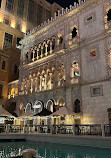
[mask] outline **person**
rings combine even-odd
[[[79,125],[77,124],[75,124],[75,134],[78,135],[79,135]]]

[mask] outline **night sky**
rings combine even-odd
[[[52,4],[52,3],[56,2],[57,3],[61,6],[65,8],[68,7],[70,7],[68,6],[72,4],[72,5],[75,3],[73,2],[78,0],[45,0],[47,1]]]

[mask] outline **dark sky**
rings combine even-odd
[[[77,1],[75,0],[45,0],[52,4],[54,2],[58,3],[60,5],[65,8],[68,7],[69,7],[70,4],[74,4],[74,1]]]

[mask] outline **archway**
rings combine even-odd
[[[80,113],[81,111],[80,103],[81,103],[79,99],[76,99],[74,103],[74,112],[76,113]]]
[[[56,110],[54,105],[54,101],[51,99],[49,100],[48,101],[46,104],[47,111],[48,110],[52,112],[55,112]]]
[[[36,114],[42,111],[43,107],[43,102],[41,101],[36,101],[34,104],[34,113],[36,113]]]
[[[31,111],[32,107],[32,104],[30,103],[28,103],[25,108],[25,114],[27,111]]]

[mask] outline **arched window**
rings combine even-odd
[[[111,9],[110,9],[107,14],[107,21],[110,21],[111,19]]]
[[[72,65],[72,72],[71,77],[76,77],[80,76],[80,70],[79,65],[77,61],[74,61]]]
[[[80,105],[80,100],[78,99],[76,99],[74,103],[74,112],[76,113],[80,113],[81,112]]]
[[[41,45],[39,48],[38,56],[40,57],[41,55]]]
[[[62,35],[59,39],[59,43],[60,45],[63,41],[63,39]]]
[[[36,101],[34,105],[34,113],[36,113],[36,114],[42,111],[43,107],[43,102],[39,101]]]
[[[52,42],[52,50],[56,49],[55,48],[55,39],[53,39]]]
[[[72,31],[72,38],[75,38],[77,35],[77,30],[75,26]]]
[[[65,100],[63,96],[60,96],[58,100],[58,105],[62,107],[65,106]]]
[[[32,107],[32,104],[30,103],[28,103],[25,108],[25,114],[27,111],[31,111]]]
[[[47,52],[50,52],[50,40],[47,45],[48,45],[47,50]]]
[[[54,101],[53,100],[49,100],[46,105],[47,110],[52,111],[50,112],[55,112]]]
[[[43,55],[45,55],[46,48],[44,43],[43,48]]]
[[[33,58],[33,51],[31,51],[31,61]]]

